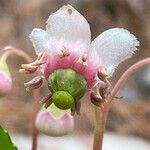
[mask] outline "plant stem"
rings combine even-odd
[[[93,150],[98,150],[101,146],[102,148],[102,137],[103,139],[102,134],[103,136],[102,129],[102,115],[101,108],[100,108],[96,106],[95,107],[95,122],[94,137]]]
[[[149,64],[150,64],[150,58],[146,58],[138,62],[133,65],[127,70],[124,73],[117,82],[111,92],[110,96],[108,96],[107,101],[103,108],[99,108],[95,106],[95,126],[94,141],[93,150],[102,150],[103,140],[104,133],[106,125],[106,123],[108,116],[109,109],[113,100],[113,99],[119,90],[127,81],[130,77],[140,69],[145,66]]]
[[[103,142],[103,140],[105,128],[107,117],[108,111],[108,107],[106,107],[106,106],[102,108],[95,106],[95,124],[94,139],[93,150],[102,150]]]
[[[6,60],[7,60],[7,59],[11,54],[15,54],[21,57],[26,60],[26,61],[30,63],[32,60],[32,58],[22,50],[14,48],[9,48],[8,51],[4,52],[4,53],[1,58],[1,59]]]
[[[40,94],[40,90],[38,89],[36,90],[34,90],[33,93],[33,100],[34,98],[33,105],[33,113],[32,118],[33,116],[32,129],[32,150],[37,150],[37,142],[38,132],[35,126],[35,122],[36,116],[38,112],[39,108]],[[17,49],[12,47],[7,48],[8,51],[4,52],[4,53],[1,58],[2,59],[6,61],[8,57],[12,54],[15,54],[21,57],[27,61],[28,63],[32,62],[32,58],[22,50],[21,49]]]
[[[121,87],[126,83],[128,79],[140,69],[145,66],[149,64],[150,64],[150,57],[148,58],[146,58],[138,62],[133,65],[128,69],[127,69],[117,82],[111,92],[110,96],[108,98],[110,105],[112,101],[115,96]]]
[[[40,89],[36,89],[38,90],[34,90],[33,93],[33,99],[34,97],[33,106],[33,115],[32,130],[32,150],[37,150],[37,142],[38,138],[37,140],[38,135],[38,131],[35,126],[35,122],[36,116],[39,110],[39,106],[40,96]]]

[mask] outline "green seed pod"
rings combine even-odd
[[[57,70],[49,76],[48,83],[48,87],[53,93],[53,94],[52,98],[54,103],[58,108],[63,109],[68,109],[72,107],[75,101],[76,101],[83,97],[86,91],[87,87],[87,83],[83,76],[82,75],[78,73],[73,70],[69,69],[59,69]]]

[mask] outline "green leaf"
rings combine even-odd
[[[9,135],[7,131],[0,126],[0,150],[17,150],[17,147],[13,144]]]

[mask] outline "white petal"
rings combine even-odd
[[[89,25],[84,17],[76,10],[71,6],[69,5],[65,6],[64,6],[54,13],[50,15],[47,21],[47,31],[46,31],[53,42],[53,48],[54,48],[61,45],[63,47],[67,46],[68,47],[77,47],[78,51],[83,52],[87,50],[90,44],[91,40],[91,35]]]
[[[117,66],[123,61],[131,57],[135,50],[137,50],[136,46],[139,46],[139,43],[135,36],[128,31],[124,29],[120,28],[113,28],[106,31],[105,31],[101,34],[92,42],[90,52],[90,56],[95,58],[95,61],[97,57],[97,63],[100,65],[104,66],[106,68],[109,75],[113,75],[112,74]]]
[[[34,28],[29,36],[32,42],[34,47],[37,54],[41,52],[48,51],[49,47],[47,38],[46,37],[47,34],[46,31],[45,31],[41,29],[35,28],[35,30]]]

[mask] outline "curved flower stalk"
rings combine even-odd
[[[38,57],[37,60],[29,64],[23,64],[21,72],[28,73],[34,73],[39,67],[43,75],[39,77],[36,77],[24,85],[29,89],[34,89],[39,88],[42,84],[44,78],[46,79],[50,93],[42,100],[42,104],[47,108],[53,103],[59,109],[66,110],[70,109],[73,116],[75,113],[80,114],[81,101],[80,100],[85,94],[86,92],[90,92],[90,99],[93,104],[102,108],[106,101],[107,96],[110,94],[110,83],[107,79],[113,75],[113,73],[118,65],[125,60],[131,57],[132,55],[137,49],[136,47],[139,46],[139,42],[137,41],[136,37],[126,30],[121,28],[113,28],[103,32],[95,39],[91,43],[91,33],[89,25],[85,18],[76,10],[70,5],[64,6],[54,13],[50,15],[47,21],[46,30],[36,28],[31,32],[30,37]]]
[[[11,91],[12,85],[11,75],[10,74],[9,69],[6,63],[7,60],[10,55],[14,54],[20,57],[21,57],[27,61],[28,63],[32,61],[32,58],[22,50],[21,49],[17,49],[13,47],[9,46],[8,46],[3,49],[4,51],[4,52],[1,57],[0,60],[0,75],[1,73],[0,78],[0,94],[2,95],[7,94]],[[38,132],[35,126],[35,120],[37,113],[39,109],[39,99],[40,95],[39,90],[35,90],[37,91],[33,91],[33,97],[34,101],[33,104],[33,118],[32,135],[32,150],[36,150],[37,148],[37,138]]]
[[[112,89],[110,95],[108,95],[107,100],[107,101],[103,107],[99,109],[97,108],[95,108],[95,132],[94,137],[93,150],[102,150],[103,140],[104,133],[109,110],[111,106],[113,100],[115,96],[121,87],[126,83],[129,78],[143,67],[147,65],[150,65],[150,57],[148,58],[146,58],[138,62],[133,65],[123,73],[123,74],[118,80]]]

